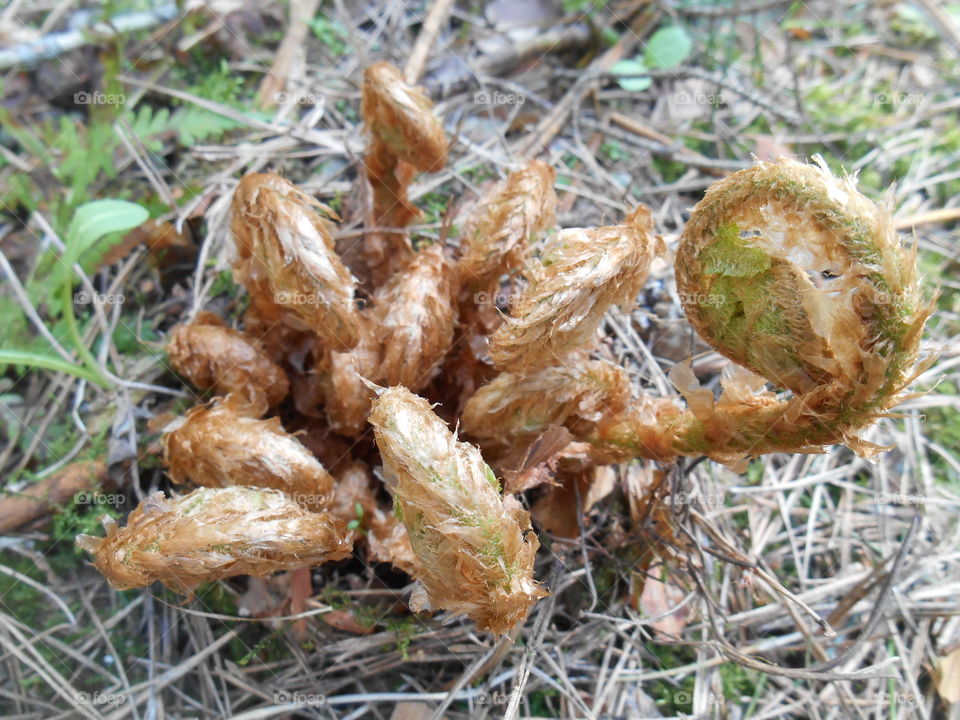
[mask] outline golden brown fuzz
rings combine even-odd
[[[475,447],[458,441],[443,421],[433,413],[428,402],[399,386],[383,390],[374,403],[370,419],[383,462],[388,488],[394,499],[395,511],[407,530],[418,565],[412,570],[424,590],[413,599],[416,606],[447,610],[470,617],[480,629],[504,635],[525,618],[533,602],[545,593],[533,579],[533,563],[539,543],[531,529],[529,515],[511,495],[502,496],[498,480]]]
[[[619,225],[597,228],[579,228],[563,230],[547,241],[540,255],[528,262],[523,272],[529,284],[511,306],[510,318],[492,334],[490,354],[498,369],[518,373],[527,373],[562,362],[562,358],[573,350],[592,347],[603,315],[613,305],[631,308],[646,278],[651,260],[664,249],[662,240],[653,233],[653,223],[649,209],[641,205]]]
[[[166,349],[173,369],[197,387],[212,390],[221,395],[232,395],[249,406],[252,413],[259,416],[282,401],[289,391],[289,382],[283,370],[265,354],[258,344],[239,332],[225,326],[195,321],[177,326],[171,333]]]
[[[298,440],[283,429],[278,418],[263,420],[243,416],[228,403],[216,403],[212,407],[197,406],[173,423],[163,437],[164,455],[170,476],[175,482],[183,483],[188,480],[207,487],[222,487],[240,485],[279,489],[307,510],[318,510],[328,505],[332,499],[333,479],[320,463]]]
[[[233,197],[231,227],[236,243],[237,259],[234,266],[238,279],[246,286],[254,304],[274,322],[278,320],[315,333],[325,345],[342,351],[354,347],[359,339],[357,312],[354,302],[356,280],[337,255],[330,221],[337,218],[332,211],[279,176],[268,174],[250,174],[242,179]]]
[[[169,498],[158,492],[146,498],[129,516],[126,527],[120,528],[106,516],[107,538],[79,535],[76,544],[93,554],[95,566],[117,590],[148,586],[157,580],[178,592],[189,593],[201,583],[243,574],[261,577],[277,571],[309,567],[346,557],[350,552],[345,525],[332,514],[306,512],[281,491],[244,487],[200,488],[186,495]]]

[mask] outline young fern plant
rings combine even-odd
[[[553,479],[557,485],[533,505],[535,517],[562,515],[578,492],[588,492],[599,467],[639,457],[667,463],[683,456],[704,456],[741,470],[749,457],[772,452],[816,452],[840,442],[865,455],[879,450],[857,434],[904,398],[907,385],[925,365],[917,362],[921,332],[933,305],[920,298],[914,253],[902,250],[887,209],[876,205],[822,166],[786,160],[756,164],[713,185],[693,211],[676,255],[677,288],[690,322],[710,345],[734,362],[723,374],[721,397],[700,386],[688,361],[669,374],[686,406],[673,397],[634,396],[628,371],[592,355],[604,315],[613,306],[630,308],[663,246],[648,208],[641,205],[614,226],[555,230],[554,173],[542,161],[531,161],[488,190],[466,220],[456,249],[440,242],[415,251],[404,229],[418,212],[405,195],[413,173],[442,167],[448,143],[424,93],[405,84],[398,70],[380,62],[365,72],[362,109],[370,137],[364,168],[375,197],[363,253],[338,255],[331,211],[278,175],[261,174],[244,177],[233,199],[234,273],[252,297],[240,332],[203,313],[171,333],[171,364],[190,382],[224,397],[168,425],[163,453],[173,480],[206,486],[183,496],[150,498],[105,539],[82,539],[114,587],[142,586],[157,580],[186,591],[202,580],[306,567],[345,557],[358,542],[372,561],[387,562],[419,581],[410,606],[466,615],[481,629],[504,635],[523,621],[544,590],[533,578],[538,541],[529,514],[514,495]],[[371,426],[393,512],[379,503],[371,448],[362,441]],[[517,284],[507,316],[489,298],[509,294]],[[457,438],[456,425],[481,448]]]
[[[668,462],[680,456],[705,456],[740,469],[749,457],[774,452],[815,452],[830,444],[844,444],[865,455],[880,449],[858,437],[860,431],[903,399],[905,388],[927,365],[917,362],[922,329],[933,305],[922,300],[915,268],[915,252],[902,249],[889,212],[858,193],[851,178],[835,178],[821,162],[813,165],[783,159],[758,163],[713,185],[695,208],[682,236],[676,260],[677,287],[690,323],[713,348],[737,364],[725,373],[721,397],[700,386],[687,363],[675,367],[670,377],[688,404],[684,410],[668,398],[639,397],[622,407],[621,396],[610,394],[605,403],[610,411],[598,422],[574,427],[581,438],[618,461],[636,457]],[[557,383],[537,398],[537,417],[523,417],[534,405],[519,403],[512,423],[495,422],[509,397],[515,404],[532,384],[530,372],[563,359],[563,353],[584,346],[603,312],[616,300],[611,289],[646,270],[641,260],[604,265],[605,244],[598,244],[581,259],[563,244],[560,233],[552,261],[532,260],[531,284],[511,311],[511,320],[492,337],[494,361],[510,370],[473,396],[464,411],[465,429],[482,437],[520,425],[537,430],[578,392],[575,383]],[[584,374],[580,392],[597,391],[594,379]],[[605,282],[591,281],[603,268]],[[767,382],[786,394],[764,390]]]
[[[656,446],[676,455],[705,455],[723,462],[739,464],[747,457],[773,452],[811,452],[831,444],[844,444],[867,456],[881,449],[860,439],[857,433],[904,399],[905,387],[929,364],[917,362],[922,331],[934,305],[921,297],[914,250],[903,251],[888,210],[860,194],[850,178],[836,178],[819,159],[812,165],[782,158],[775,162],[760,162],[713,185],[694,210],[682,236],[676,262],[677,287],[690,323],[714,349],[745,369],[728,376],[723,396],[711,405],[691,375],[678,376],[678,388],[688,400],[687,412],[660,419]],[[593,438],[599,445],[647,455],[642,438],[650,432],[646,421],[630,410],[603,425]],[[755,374],[789,395],[753,391],[762,387]]]
[[[106,199],[87,203],[77,208],[64,239],[64,249],[49,279],[50,296],[48,305],[61,313],[73,348],[78,358],[77,363],[63,356],[13,348],[0,348],[0,365],[16,365],[68,373],[104,388],[111,387],[111,382],[84,341],[74,308],[74,265],[81,261],[82,257],[96,249],[104,237],[131,230],[146,221],[149,215],[145,208],[124,200]]]
[[[414,609],[440,608],[471,617],[479,629],[505,634],[526,617],[532,604],[545,593],[533,579],[534,558],[540,543],[531,529],[529,515],[512,495],[502,495],[500,483],[475,446],[461,442],[433,412],[428,402],[400,386],[380,391],[369,418],[383,462],[388,488],[394,500],[395,513],[405,526],[418,562],[412,573],[420,583],[413,599]]]

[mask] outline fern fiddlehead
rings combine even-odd
[[[687,367],[678,367],[672,377],[690,406],[684,413],[658,402],[644,401],[603,424],[592,439],[599,444],[641,456],[703,455],[734,464],[746,457],[771,452],[802,452],[841,442],[866,455],[876,448],[858,438],[855,433],[899,402],[914,373],[923,325],[930,311],[920,296],[913,255],[902,250],[888,211],[859,193],[850,179],[834,177],[826,167],[782,159],[775,162],[760,162],[713,185],[695,208],[682,236],[676,262],[677,288],[691,324],[714,349],[742,367],[728,374],[719,401],[700,387]],[[791,394],[782,396],[760,390],[764,384],[753,373]]]

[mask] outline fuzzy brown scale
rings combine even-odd
[[[118,528],[111,519],[106,523],[107,538],[79,535],[78,545],[93,553],[95,566],[116,590],[148,586],[157,581],[179,592],[189,593],[201,583],[243,574],[263,577],[276,571],[312,566],[346,557],[350,552],[345,525],[332,514],[307,512],[280,491],[241,487],[199,488],[186,495],[169,498],[158,492],[149,497],[128,516],[126,527]]]
[[[496,184],[481,198],[465,220],[460,235],[460,258],[458,267],[463,284],[473,293],[480,291],[496,292],[499,288],[499,277],[522,265],[529,242],[545,230],[555,225],[557,198],[553,188],[556,172],[542,160],[532,160],[527,165]]]
[[[599,228],[579,228],[563,230],[547,241],[540,256],[529,261],[522,272],[529,284],[511,306],[509,319],[491,335],[491,357],[497,368],[510,372],[527,373],[561,362],[563,357],[574,350],[592,346],[602,317],[612,305],[631,307],[646,279],[652,259],[663,250],[662,240],[654,234],[652,217],[648,208],[640,206],[619,225]]]
[[[247,288],[253,302],[267,317],[316,334],[326,345],[341,350],[348,350],[357,344],[359,337],[357,311],[354,301],[356,280],[336,253],[330,220],[337,218],[329,209],[279,176],[268,174],[244,176],[234,194],[231,225],[237,250],[237,259],[234,265],[236,276]]]
[[[192,482],[205,487],[219,487],[242,485],[282,490],[296,502],[308,510],[320,510],[330,503],[334,480],[323,466],[296,438],[285,431],[277,417],[264,420],[244,416],[228,402],[194,407],[182,418],[176,420],[163,436],[164,458],[171,478],[178,483]]]
[[[502,496],[498,482],[476,447],[458,441],[426,401],[403,388],[382,389],[370,416],[387,481],[398,514],[409,535],[417,563],[412,572],[424,589],[415,602],[421,607],[441,608],[470,617],[479,629],[504,634],[525,618],[533,602],[545,593],[533,579],[533,563],[539,543],[531,531],[529,515],[511,495]]]
[[[268,408],[277,406],[289,393],[289,381],[283,371],[261,348],[259,344],[233,329],[206,321],[202,317],[191,323],[178,326],[172,331],[166,348],[171,367],[197,387],[212,390],[220,395],[231,395],[247,404],[254,415],[262,415]]]

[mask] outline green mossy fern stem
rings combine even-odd
[[[862,453],[875,449],[854,434],[899,401],[914,372],[922,330],[931,307],[920,298],[913,253],[904,253],[888,212],[857,192],[851,179],[834,177],[821,162],[813,166],[782,158],[775,162],[760,162],[712,186],[694,210],[682,236],[676,260],[677,289],[691,324],[715,350],[789,394],[757,393],[763,385],[747,372],[734,373],[719,401],[699,387],[689,370],[677,385],[691,407],[686,411],[648,400],[605,422],[591,440],[620,454],[666,459],[679,455],[705,455],[735,465],[747,457],[770,452],[813,451],[826,444],[845,443]]]

